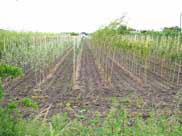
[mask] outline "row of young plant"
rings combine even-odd
[[[132,135],[137,136],[151,136],[155,135],[176,136],[180,135],[182,132],[181,118],[181,114],[177,113],[171,116],[163,114],[158,114],[154,112],[149,113],[148,118],[144,119],[142,114],[140,113],[135,114],[131,115],[123,108],[125,106],[119,106],[119,103],[114,99],[112,100],[113,104],[110,111],[104,119],[101,114],[97,111],[95,118],[89,119],[84,116],[84,112],[87,112],[87,110],[83,109],[75,113],[75,117],[70,118],[67,113],[56,115],[52,117],[49,121],[44,119],[38,119],[35,117],[27,119],[23,118],[18,108],[24,106],[28,108],[38,108],[37,104],[32,100],[28,98],[24,98],[17,101],[12,100],[6,105],[0,107],[0,136],[52,136],[78,136],[76,135],[85,136],[103,136],[107,135],[120,136]],[[14,78],[23,75],[22,69],[20,68],[5,64],[0,64],[0,78],[4,78],[8,76],[12,76]],[[3,99],[0,92],[0,104]],[[0,88],[1,92],[3,89],[0,82]]]
[[[54,66],[56,62],[60,60],[65,51],[69,48],[73,46],[73,42],[74,40],[71,36],[67,35],[53,34],[43,34],[45,33],[39,34],[34,34],[24,33],[26,34],[20,33],[15,33],[10,36],[10,35],[3,36],[3,39],[0,40],[4,42],[1,46],[1,57],[0,62],[4,64],[8,64],[22,68],[23,72],[26,74],[31,73],[29,72],[34,73],[36,78],[36,82],[38,82],[44,78],[44,76],[48,74],[50,68]]]
[[[182,81],[182,76],[181,72],[182,68],[182,35],[173,36],[159,35],[149,35],[138,33],[134,33],[118,34],[113,31],[110,27],[105,27],[93,33],[92,38],[92,44],[98,52],[100,48],[101,49],[99,54],[103,54],[103,51],[109,56],[114,59],[120,64],[134,74],[141,77],[145,77],[146,80],[147,73],[151,72],[155,74],[168,82],[179,86]]]
[[[49,37],[50,36],[54,36],[59,35],[55,33],[51,33],[35,32],[20,32],[12,31],[1,29],[0,30],[0,53],[1,51],[4,47],[4,41],[5,39],[9,39],[9,38],[13,39],[14,44],[17,46],[20,44],[21,44],[22,41],[18,39],[20,38],[17,38],[23,36],[23,39],[21,40],[26,41],[30,41],[26,43],[31,44],[32,44],[30,38],[31,40],[34,35],[34,37],[37,36],[35,37],[45,36]]]
[[[84,112],[90,112],[86,109],[82,109],[76,113],[74,119],[69,117],[66,113],[54,116],[48,122],[47,120],[34,118],[24,119],[19,111],[19,107],[25,106],[31,108],[38,108],[37,104],[32,100],[28,98],[22,98],[24,99],[10,101],[7,105],[2,106],[0,105],[0,136],[63,136],[78,136],[76,135],[85,136],[98,136],[96,135],[103,136],[107,135],[118,136],[124,136],[128,135],[141,136],[149,135],[147,136],[160,135],[167,135],[169,136],[174,135],[174,136],[182,134],[181,117],[177,114],[170,116],[162,115],[164,114],[158,115],[154,113],[155,112],[150,113],[148,118],[144,120],[142,114],[139,113],[134,116],[130,116],[130,114],[122,108],[118,107],[118,103],[113,99],[113,105],[110,111],[107,115],[104,120],[102,115],[98,112],[95,118],[89,119],[84,116]],[[10,76],[14,78],[23,75],[22,69],[17,67],[6,64],[0,63],[0,79],[3,78],[3,79]],[[3,93],[1,93],[3,89],[0,82],[0,104],[3,99],[2,99]]]

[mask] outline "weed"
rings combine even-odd
[[[34,108],[38,108],[38,106],[36,102],[29,98],[24,98],[21,100],[21,104],[22,102],[23,106],[28,107]]]

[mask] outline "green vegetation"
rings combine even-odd
[[[139,56],[153,56],[151,55],[157,56],[161,58],[165,58],[169,60],[175,61],[179,61],[182,60],[182,55],[181,51],[182,47],[181,43],[182,39],[181,35],[179,35],[179,32],[173,32],[177,35],[175,35],[169,30],[171,34],[166,34],[168,29],[166,28],[165,27],[164,32],[158,33],[146,32],[144,35],[141,31],[141,33],[132,33],[128,30],[122,24],[116,25],[110,24],[110,25],[100,29],[94,33],[92,35],[92,43],[97,47],[103,47],[103,46],[111,48],[121,48],[126,52],[130,52],[135,53]],[[122,26],[120,30],[120,25]]]
[[[114,105],[104,120],[98,112],[94,119],[81,118],[77,116],[73,119],[69,118],[66,113],[60,115],[56,115],[52,117],[52,118],[49,122],[41,120],[23,120],[17,112],[15,116],[14,112],[10,114],[11,110],[6,110],[6,115],[4,109],[0,109],[0,136],[24,136],[28,135],[35,136],[78,136],[76,135],[83,136],[107,136],[105,135],[112,136],[155,136],[153,135],[159,136],[163,135],[164,136],[180,136],[182,132],[182,125],[180,125],[181,118],[179,118],[179,115],[165,116],[167,115],[158,115],[153,112],[149,113],[148,118],[144,119],[139,113],[134,116],[130,117],[129,113],[127,113],[124,109],[120,108],[118,110],[118,106]],[[12,119],[13,116],[13,121]]]
[[[14,117],[17,117],[16,113],[13,112],[14,110],[17,106],[16,102],[12,101],[9,103],[4,107],[0,107],[0,136],[14,136],[16,132],[17,128],[16,129],[17,121],[19,125],[20,122],[18,121]],[[4,94],[3,91],[2,83],[1,79],[6,77],[10,76],[14,78],[15,78],[22,75],[22,70],[16,67],[11,66],[6,64],[0,64],[0,100],[1,100]]]
[[[79,34],[80,33],[72,32],[67,34],[70,34],[72,36],[78,36]]]
[[[133,115],[125,110],[124,106],[120,105],[115,101],[108,114],[104,118],[99,111],[94,118],[88,118],[84,116],[84,110],[75,113],[75,117],[71,118],[67,113],[56,115],[48,120],[34,118],[24,119],[20,111],[20,106],[37,109],[38,107],[36,102],[29,98],[24,98],[19,101],[12,100],[8,103],[6,105],[0,106],[0,136],[180,136],[182,133],[182,121],[181,115],[177,112],[171,115],[159,114],[155,111],[149,112],[146,118],[142,113],[137,113]],[[73,42],[71,38],[47,33],[19,33],[0,30],[0,98],[2,102],[3,90],[2,80],[8,77],[16,78],[23,75],[23,71],[26,72],[32,69],[35,72],[41,72],[46,68],[53,64],[62,54],[67,47],[71,47]],[[181,46],[180,42],[181,38],[180,36],[170,36],[168,37],[163,35],[139,34],[133,33],[134,29],[129,28],[117,20],[109,25],[95,32],[92,36],[92,41],[96,48],[100,48],[123,49],[126,54],[133,52],[137,55],[145,58],[152,54],[155,54],[161,57],[164,56],[172,60],[181,60]],[[81,48],[76,48],[75,53],[78,54]],[[69,102],[66,107],[70,107]]]
[[[28,33],[18,32],[0,31],[0,48],[1,48],[0,52],[1,56],[1,60],[0,61],[9,64],[17,66],[22,67],[25,72],[27,67],[31,68],[35,68],[39,69],[42,65],[42,67],[49,64],[53,63],[58,56],[63,52],[66,47],[70,45],[71,41],[72,40],[66,40],[70,38],[69,37],[65,35],[44,33]],[[38,59],[39,61],[36,60]]]
[[[14,66],[16,66],[22,68],[22,69],[25,74],[30,73],[30,72],[35,74],[34,75],[36,79],[36,83],[41,81],[47,74],[50,69],[59,59],[64,53],[64,51],[71,47],[72,47],[74,39],[69,35],[62,34],[46,33],[21,32],[14,32],[2,30],[0,30],[0,63],[7,64]]]
[[[1,57],[1,52],[2,52],[4,48],[11,45],[17,47],[21,46],[22,44],[26,45],[30,45],[32,44],[34,39],[33,38],[37,37],[41,38],[39,37],[55,37],[61,34],[50,33],[34,32],[19,32],[11,31],[0,29],[0,55]]]
[[[26,107],[38,108],[38,106],[36,102],[29,98],[23,98],[21,101],[22,104]]]
[[[8,65],[9,64],[0,64],[0,77],[3,78],[10,76],[13,76],[11,77],[15,78],[19,76],[22,76],[23,74],[22,75],[22,70],[20,68]]]
[[[2,81],[1,80],[4,78],[11,76],[13,78],[15,78],[19,76],[22,76],[23,74],[21,69],[17,67],[12,66],[5,64],[0,64],[0,99],[2,98],[4,94],[3,93]]]
[[[107,78],[109,74],[108,70],[107,65],[104,65],[104,60],[103,55],[98,55],[104,53],[108,57],[114,59],[117,57],[117,63],[123,66],[135,75],[140,77],[143,80],[147,81],[147,73],[151,72],[157,76],[162,78],[162,80],[166,80],[170,84],[169,82],[173,82],[172,84],[180,85],[182,81],[181,79],[182,59],[182,35],[180,27],[166,27],[161,31],[142,31],[140,32],[125,26],[121,20],[116,20],[110,24],[98,30],[91,35],[91,40],[93,47],[93,49],[97,57],[98,62],[103,64]]]

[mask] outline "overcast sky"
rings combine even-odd
[[[4,28],[9,29],[21,31],[36,31],[59,32],[72,32],[70,31],[80,32],[84,31],[89,32],[93,32],[101,26],[110,22],[115,19],[121,17],[124,13],[127,17],[125,20],[129,26],[138,29],[153,29],[158,30],[166,26],[174,26],[179,25],[179,17],[182,12],[182,0],[0,0],[0,28]]]

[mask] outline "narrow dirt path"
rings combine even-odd
[[[37,94],[37,100],[39,103],[40,108],[43,109],[49,106],[50,105],[52,105],[49,110],[49,116],[51,116],[62,111],[60,107],[59,107],[62,102],[64,102],[67,97],[71,96],[72,84],[73,65],[73,50],[65,59],[63,63],[60,65],[58,69],[52,77],[52,78],[43,84],[41,86],[40,92],[35,92],[37,93],[33,96],[35,97]],[[39,96],[43,96],[43,97],[39,99]]]
[[[80,87],[81,89],[76,91],[80,91],[80,98],[82,102],[85,106],[84,107],[90,110],[90,115],[94,112],[98,111],[101,112],[105,112],[109,109],[107,107],[109,106],[107,101],[103,94],[104,92],[104,84],[99,73],[98,67],[96,65],[94,59],[94,57],[91,51],[86,44],[84,47],[83,45],[83,51],[81,63],[80,76]]]

